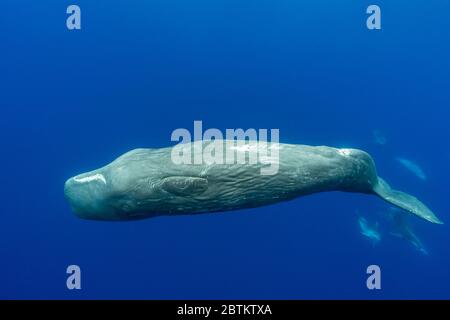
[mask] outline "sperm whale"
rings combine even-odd
[[[133,220],[165,215],[192,214],[227,211],[264,206],[320,192],[333,191],[352,192],[375,195],[388,202],[432,223],[442,223],[431,210],[416,198],[406,193],[392,189],[382,178],[378,177],[373,159],[368,153],[357,149],[342,149],[325,146],[314,146],[273,143],[267,143],[269,149],[278,151],[278,166],[276,174],[268,175],[261,174],[261,169],[268,166],[266,161],[238,163],[174,163],[173,158],[174,147],[151,149],[137,149],[130,151],[103,167],[68,179],[65,184],[65,196],[75,214],[80,218],[96,220]],[[248,158],[248,148],[236,148],[235,142],[224,140],[222,151]],[[204,149],[208,142],[197,141],[185,144],[183,148],[192,152],[192,156]],[[266,157],[257,148],[256,153],[260,160]]]

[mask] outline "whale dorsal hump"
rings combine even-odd
[[[197,195],[203,193],[208,187],[208,183],[207,179],[197,177],[183,176],[174,176],[170,177],[167,177],[162,180],[162,189],[170,193],[178,196],[182,196]]]

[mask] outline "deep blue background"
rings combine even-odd
[[[450,251],[448,187],[449,174],[450,98],[450,4],[444,0],[376,2],[382,9],[382,31],[370,31],[365,27],[367,1],[220,0],[38,1],[5,1],[0,4],[0,145],[1,149],[0,210],[0,298],[450,298]],[[446,224],[440,227],[412,217],[411,222],[431,255],[425,257],[404,241],[389,236],[385,227],[381,243],[374,247],[359,234],[356,212],[382,223],[389,206],[373,196],[340,193],[318,194],[281,204],[231,213],[159,218],[127,223],[111,223],[78,220],[71,212],[63,196],[63,185],[66,178],[103,165],[132,148],[168,146],[172,130],[181,127],[192,129],[194,120],[202,120],[206,128],[280,128],[281,142],[356,147],[369,151],[377,162],[379,174],[397,188],[420,197]],[[65,25],[67,5],[77,3],[82,9],[82,31],[68,31]],[[65,268],[72,263],[82,267],[82,291],[67,291]],[[376,292],[365,289],[367,265],[378,264],[382,270],[382,290]],[[419,163],[428,176],[427,182],[420,180],[394,160],[398,155]],[[384,147],[374,144],[372,130],[383,130],[388,140]]]

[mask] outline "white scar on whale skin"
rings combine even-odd
[[[351,150],[346,148],[342,148],[344,149],[338,149],[339,154],[344,155],[342,156],[347,156],[351,155]]]
[[[95,174],[93,175],[81,178],[79,178],[75,177],[74,180],[75,181],[79,183],[85,183],[98,180],[99,181],[103,182],[106,186],[107,183],[105,177],[101,174]]]

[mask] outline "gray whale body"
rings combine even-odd
[[[279,163],[278,172],[273,175],[261,175],[261,168],[268,166],[262,162],[237,164],[175,164],[171,159],[172,147],[155,149],[136,149],[126,153],[102,168],[70,178],[65,183],[65,195],[76,215],[81,218],[96,220],[133,220],[165,215],[176,215],[228,211],[263,206],[319,192],[336,191],[355,192],[376,195],[388,202],[433,223],[442,223],[424,204],[414,197],[401,191],[394,190],[381,178],[377,176],[374,162],[369,154],[357,149],[340,149],[331,147],[267,143],[270,148],[277,146],[279,154]],[[224,143],[224,154],[232,147],[234,154],[245,153],[245,149],[235,148],[233,143]],[[183,145],[196,153],[196,143],[204,146],[208,143],[199,141]]]

